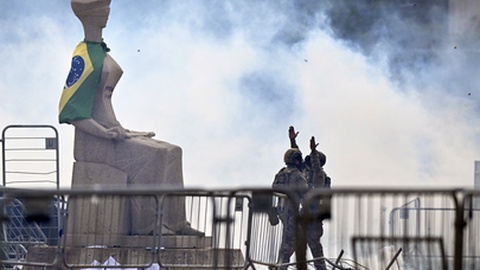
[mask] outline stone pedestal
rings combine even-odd
[[[179,248],[154,250],[137,247],[138,248],[65,248],[64,258],[60,258],[54,259],[57,254],[57,247],[37,246],[32,246],[28,251],[27,262],[58,262],[54,265],[45,267],[44,269],[53,270],[66,270],[70,267],[79,268],[88,268],[95,261],[103,263],[110,259],[112,259],[124,267],[136,268],[143,267],[156,263],[164,267],[175,267],[175,269],[195,269],[194,266],[204,266],[197,268],[208,269],[226,269],[243,269],[245,262],[241,250],[235,249],[218,249],[208,248],[194,249],[196,248],[185,249]],[[35,270],[35,267],[25,266],[23,270]],[[175,236],[181,238],[183,236]]]
[[[68,199],[68,224],[66,233],[62,242],[66,244],[62,249],[52,246],[32,246],[28,248],[27,262],[37,264],[53,264],[43,269],[56,270],[64,270],[72,268],[88,268],[94,262],[102,263],[111,259],[124,267],[137,268],[147,267],[152,264],[157,263],[166,267],[172,266],[176,269],[195,269],[195,266],[204,266],[212,268],[230,266],[234,268],[243,269],[244,260],[241,250],[212,249],[212,237],[165,235],[129,235],[129,226],[128,221],[129,205],[128,198],[120,196],[105,196],[86,194],[84,195],[71,195]],[[127,188],[127,174],[115,168],[101,163],[75,162],[73,169],[72,189],[99,187]],[[25,265],[24,269],[36,269]]]
[[[87,235],[92,238],[99,236],[106,236],[110,237],[112,242],[116,242],[113,238],[126,235],[128,231],[127,215],[128,211],[127,199],[119,196],[98,196],[87,195],[83,196],[70,196],[68,206],[68,227],[67,238]],[[127,186],[127,177],[126,173],[105,164],[85,162],[75,162],[73,168],[72,189],[81,188],[104,187],[119,188]]]
[[[165,235],[161,235],[155,236],[151,235],[147,236],[135,236],[123,235],[112,237],[109,235],[83,235],[77,234],[75,235],[67,235],[66,245],[72,247],[90,247],[94,246],[111,247],[139,248],[151,249],[156,247],[165,248],[182,248],[187,249],[210,248],[212,245],[212,237],[185,236]]]

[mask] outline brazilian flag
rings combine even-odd
[[[96,91],[101,78],[103,64],[106,54],[109,50],[104,42],[81,41],[74,50],[72,61],[71,68],[62,93],[59,106],[59,123],[69,123],[74,120],[87,119],[92,117],[92,113]]]

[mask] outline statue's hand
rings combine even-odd
[[[125,130],[121,126],[117,126],[107,130],[107,134],[110,139],[121,140],[123,140],[130,137]]]
[[[148,131],[150,132],[146,132],[146,137],[152,138],[153,137],[156,135],[153,131]]]

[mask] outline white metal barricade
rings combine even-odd
[[[33,205],[28,202],[51,201],[51,197],[65,197],[68,205],[64,212],[66,220],[61,228],[62,238],[57,245],[51,245],[46,241],[26,244],[22,258],[2,258],[2,263],[10,268],[16,265],[22,265],[29,269],[60,267],[79,269],[104,268],[113,265],[123,268],[155,269],[155,265],[164,269],[243,269],[246,263],[245,256],[247,249],[248,238],[250,197],[248,193],[235,191],[168,190],[156,189],[109,189],[96,186],[96,189],[54,190],[35,190],[2,188],[4,195],[9,198],[22,198],[26,203],[24,214],[20,219],[25,220],[27,213]],[[185,200],[186,217],[191,227],[201,231],[205,235],[174,235],[161,225],[166,200],[174,197]],[[156,220],[152,232],[144,235],[132,234],[129,230],[129,219],[130,201],[139,199],[149,202],[154,209],[154,217],[141,216],[146,219]],[[12,214],[7,213],[6,218],[13,219]],[[2,241],[3,246],[8,241]]]
[[[462,248],[462,256],[461,256],[463,268],[471,270],[480,268],[480,245],[479,247],[480,239],[480,190],[471,190],[466,192],[464,199],[463,223],[461,222],[456,226],[465,226],[465,230],[463,235]]]
[[[3,129],[1,141],[2,143],[2,174],[3,186],[23,188],[59,188],[59,138],[57,129],[53,126],[49,125],[9,125]]]
[[[20,188],[59,189],[59,162],[58,133],[55,127],[48,125],[9,125],[3,129],[0,141],[2,148],[2,183],[4,187]],[[62,223],[61,214],[63,207],[62,198],[52,197],[50,202],[43,202],[33,201],[34,205],[43,206],[43,212],[50,211],[43,219],[36,215],[41,213],[29,206],[30,212],[25,213],[25,203],[32,203],[32,200],[25,201],[20,198],[11,198],[2,194],[1,200],[4,207],[2,230],[2,258],[12,262],[25,260],[29,246],[42,244],[57,245],[59,238],[60,229]],[[28,221],[32,217],[35,221]]]
[[[299,211],[297,219],[299,223],[298,239],[306,239],[308,232],[305,228],[320,217],[331,217],[323,220],[324,233],[321,240],[328,269],[459,269],[475,269],[480,255],[476,244],[479,239],[480,230],[476,208],[471,207],[469,202],[479,198],[478,193],[470,193],[459,190],[387,189],[334,189],[310,191],[305,196],[302,203],[303,210],[313,205],[317,212]],[[282,237],[282,224],[272,225],[266,213],[252,216],[252,228],[250,260],[254,265],[264,265],[272,269],[276,269],[283,265],[278,261],[278,254]],[[299,240],[298,248],[290,261],[290,269],[308,269],[313,267],[313,261],[321,258],[313,258],[305,241]],[[286,192],[283,196],[289,196]]]
[[[247,251],[249,220],[250,197],[248,193],[236,191],[225,191],[189,192],[185,192],[169,194],[164,198],[180,196],[186,198],[187,218],[191,226],[205,233],[202,238],[192,237],[177,237],[177,245],[184,248],[182,250],[178,248],[175,250],[166,248],[160,250],[158,259],[161,267],[169,268],[194,269],[243,269],[245,265],[245,255]],[[160,243],[165,242],[165,234],[160,234]],[[194,238],[196,242],[191,243]],[[174,256],[175,260],[171,260]]]
[[[15,264],[23,265],[27,269],[35,269],[39,267],[104,268],[111,265],[112,261],[123,267],[146,269],[155,265],[164,269],[274,269],[283,266],[278,262],[283,226],[281,222],[276,224],[271,211],[279,196],[288,200],[288,193],[280,194],[267,189],[203,190],[122,189],[118,190],[99,189],[93,190],[23,190],[2,188],[3,196],[12,202],[18,199],[25,204],[25,212],[29,213],[30,202],[51,201],[55,197],[68,197],[68,218],[79,216],[82,222],[67,222],[61,227],[63,234],[60,246],[47,244],[23,246],[26,256],[10,260],[3,255],[2,263],[11,267]],[[478,210],[473,203],[480,198],[478,191],[444,190],[346,189],[333,189],[308,192],[302,201],[303,209],[317,209],[313,211],[300,210],[296,217],[300,229],[296,231],[297,239],[305,239],[307,232],[303,228],[320,217],[330,217],[323,220],[324,233],[320,240],[323,246],[328,269],[446,269],[451,270],[476,269],[479,264],[479,249],[477,245],[480,233]],[[179,197],[185,199],[187,218],[192,227],[204,232],[204,236],[178,237],[166,232],[162,226],[157,227],[152,235],[140,236],[124,235],[120,223],[127,220],[118,213],[129,208],[127,201],[134,196],[153,200],[158,212],[158,220],[161,225],[163,202],[167,197]],[[313,258],[305,241],[298,241],[289,269],[310,269],[317,258]],[[7,211],[8,201],[3,202],[4,218],[17,218],[15,213]],[[92,225],[82,239],[72,232],[85,230],[86,224]],[[77,213],[71,211],[75,201],[82,204]],[[109,226],[98,231],[98,227],[109,223]],[[44,251],[41,257],[33,256]]]

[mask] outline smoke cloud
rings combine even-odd
[[[112,1],[110,18],[103,35],[113,56],[125,72],[115,91],[113,100],[117,116],[125,127],[136,130],[152,130],[161,139],[180,145],[184,151],[184,173],[186,186],[214,187],[269,186],[275,173],[283,166],[282,157],[288,146],[287,126],[293,125],[300,131],[298,143],[306,156],[310,136],[315,136],[327,158],[326,171],[332,178],[333,186],[376,186],[381,185],[436,186],[471,186],[474,161],[477,157],[479,132],[476,123],[479,107],[477,72],[478,54],[474,50],[474,39],[459,35],[448,35],[451,9],[442,1],[423,1],[414,5],[388,1],[362,1],[362,5],[345,0],[253,1],[144,0],[140,1]],[[81,25],[71,11],[67,0],[16,1],[8,0],[0,2],[0,41],[3,45],[0,54],[6,65],[0,66],[1,127],[13,123],[49,123],[59,127],[62,147],[62,186],[68,186],[71,178],[73,127],[57,124],[58,100],[69,69],[72,50],[83,37]]]

